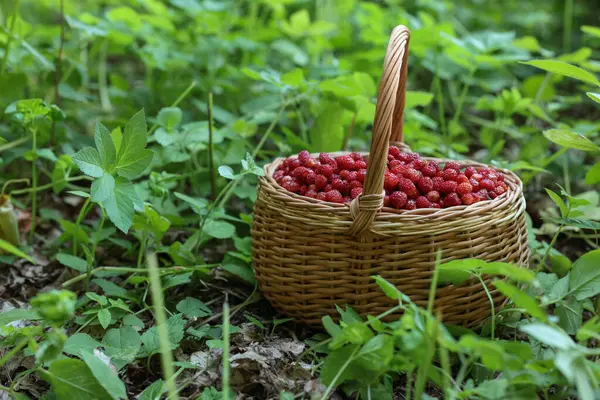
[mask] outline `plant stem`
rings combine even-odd
[[[30,139],[30,135],[23,137],[10,142],[4,144],[0,146],[0,152],[6,151],[25,143],[29,141]]]
[[[349,142],[352,135],[353,129],[354,129],[358,113],[358,111],[354,113],[351,123],[347,132],[344,138],[342,147],[341,151],[347,151],[348,149]]]
[[[222,398],[225,400],[229,400],[230,396],[229,394],[230,390],[229,384],[230,364],[229,356],[230,338],[230,333],[229,322],[230,318],[229,311],[229,305],[226,296],[225,301],[223,307],[223,336],[224,344],[223,342],[222,367],[223,371],[222,384]]]
[[[493,299],[489,290],[485,282],[480,274],[477,274],[477,276],[480,281],[482,285],[490,303],[491,311],[491,339],[494,340],[495,338],[495,330],[496,324],[495,317],[496,319],[495,310],[495,305]]]
[[[147,240],[147,235],[148,234],[144,233],[140,242],[140,246],[138,254],[137,265],[138,269],[142,267],[143,260],[143,256],[146,248]]]
[[[214,170],[213,147],[213,96],[212,92],[209,92],[208,99],[208,108],[207,112],[208,116],[209,140],[208,156],[209,158],[209,173],[210,177],[211,197],[213,200],[216,195],[216,186]]]
[[[449,133],[446,124],[444,108],[444,102],[441,81],[440,83],[440,78],[436,75],[434,79],[437,100],[438,106],[438,118],[440,122],[442,134],[444,140],[447,153],[450,149],[450,142]]]
[[[16,354],[28,345],[29,338],[25,338],[20,341],[17,344],[13,349],[4,355],[0,361],[0,368],[2,368],[6,362],[7,362]]]
[[[8,57],[10,53],[10,46],[13,38],[12,33],[14,29],[17,17],[18,12],[19,10],[20,0],[16,0],[14,5],[14,9],[11,20],[10,25],[8,29],[8,33],[6,41],[4,48],[4,54],[2,59],[0,62],[0,75],[4,74],[6,66],[8,62]]]
[[[60,8],[60,40],[58,56],[56,61],[55,72],[55,82],[54,95],[55,99],[54,101],[57,106],[60,106],[60,95],[59,86],[61,79],[61,65],[63,56],[65,36],[65,31],[64,4],[64,0],[59,0]],[[56,121],[53,120],[50,141],[50,147],[54,144],[56,133]]]
[[[32,197],[32,208],[31,223],[30,240],[32,243],[35,232],[36,225],[37,201],[37,164],[36,166],[37,158],[37,134],[36,130],[32,130],[32,152],[33,156],[32,165],[32,188],[33,192]]]
[[[146,257],[147,259],[153,303],[155,310],[155,314],[160,342],[162,368],[163,370],[163,377],[168,389],[168,400],[179,400],[175,381],[172,378],[174,374],[173,359],[170,345],[170,341],[167,326],[167,319],[164,307],[164,302],[161,284],[157,258],[155,253],[149,253]]]
[[[438,325],[438,320],[434,318],[432,332],[429,332],[431,336],[427,335],[428,340],[426,357],[418,371],[415,383],[414,399],[421,399],[424,391],[427,380],[429,368],[431,367],[435,353],[436,343],[437,339]],[[432,319],[429,317],[427,325],[431,323]]]
[[[80,212],[76,221],[76,226],[78,230],[79,228],[81,223],[86,214],[86,210],[91,201],[91,197],[88,197],[81,208]],[[78,243],[76,235],[73,239],[73,254],[77,256]]]
[[[407,371],[407,379],[406,386],[405,399],[407,400],[411,400],[412,396],[413,376],[413,370],[409,370],[411,371]]]
[[[85,176],[77,176],[60,180],[53,183],[46,184],[38,187],[35,190],[32,188],[16,190],[10,192],[10,196],[16,196],[34,192],[38,192],[46,190],[52,188],[54,183],[70,182],[85,180],[92,180],[92,178]]]
[[[439,274],[439,270],[438,265],[440,264],[441,256],[441,250],[438,250],[436,254],[436,265],[434,270],[429,293],[427,311],[430,314],[432,314],[435,300],[435,295],[436,293]]]
[[[564,27],[563,34],[563,51],[566,53],[570,52],[571,48],[571,41],[573,10],[573,0],[566,0],[565,3],[563,15],[563,23]]]
[[[454,124],[458,123],[459,120],[462,113],[463,108],[465,99],[471,84],[470,82],[474,75],[477,69],[475,66],[470,71],[467,77],[460,95],[455,113],[453,117],[452,122]]]
[[[330,394],[335,386],[336,383],[342,375],[345,370],[348,366],[353,361],[356,354],[359,350],[360,350],[361,346],[357,346],[353,352],[343,365],[335,376],[321,399],[322,400],[327,400]]]
[[[196,81],[192,81],[192,82],[182,93],[174,102],[170,107],[177,107],[180,102],[187,97],[187,96],[196,85],[197,83]],[[159,126],[156,122],[151,128],[148,133],[148,135],[152,134]]]
[[[98,70],[98,83],[99,93],[102,110],[106,112],[110,112],[112,110],[112,106],[109,95],[108,91],[107,68],[107,59],[108,43],[108,39],[105,39],[102,43],[100,49],[99,55]]]
[[[554,235],[544,254],[544,255],[541,260],[536,271],[537,272],[541,271],[541,270],[544,266],[546,260],[556,241],[562,230],[564,226],[565,225],[560,225],[558,229]]]

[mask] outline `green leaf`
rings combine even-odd
[[[193,198],[184,194],[178,192],[174,192],[175,197],[180,199],[189,204],[194,212],[199,215],[202,215],[207,208],[209,203],[206,199],[202,198]]]
[[[178,303],[176,307],[177,310],[185,315],[189,318],[205,317],[212,315],[212,310],[201,301],[197,299],[191,297],[187,297]]]
[[[231,238],[235,233],[235,226],[229,222],[218,220],[207,220],[203,227],[203,232],[215,238],[220,239],[224,239]]]
[[[599,27],[589,26],[582,26],[581,29],[583,32],[599,38],[600,38],[600,29]]]
[[[141,338],[138,332],[131,326],[124,326],[118,329],[111,329],[107,331],[103,338],[102,343],[105,349],[106,355],[110,357],[112,362],[118,370],[124,367],[125,365],[134,361],[141,347]]]
[[[240,265],[233,263],[229,263],[222,266],[221,268],[226,271],[238,277],[252,285],[256,284],[256,280],[253,269],[248,266]]]
[[[114,190],[115,186],[115,180],[113,176],[105,172],[99,179],[94,180],[91,186],[91,200],[98,203],[102,202],[109,198],[112,194]]]
[[[600,94],[598,93],[586,92],[588,93],[586,93],[588,97],[597,103],[599,103],[600,105]]]
[[[52,385],[52,388],[58,400],[104,400],[113,398],[98,381],[84,362],[79,360],[67,358],[55,361],[50,365],[49,369],[40,374]]]
[[[228,179],[232,180],[236,178],[236,176],[233,170],[230,166],[224,165],[218,167],[218,171],[219,175],[227,179]]]
[[[180,108],[176,107],[165,107],[160,110],[157,117],[157,121],[162,127],[166,129],[166,131],[171,131],[178,126],[182,119],[182,112]]]
[[[163,394],[166,393],[167,389],[164,384],[163,380],[159,379],[150,385],[139,395],[138,400],[160,400]]]
[[[23,252],[15,246],[7,241],[3,239],[0,239],[0,250],[2,250],[15,256],[26,260],[30,262],[31,264],[35,264],[35,261],[28,255]]]
[[[33,321],[43,319],[34,309],[24,309],[18,308],[14,309],[0,313],[0,328],[3,327],[12,322],[22,320],[26,320]]]
[[[116,297],[129,298],[127,290],[115,284],[114,282],[103,279],[93,279],[92,282],[102,288],[103,292],[107,295]]]
[[[586,174],[585,179],[585,183],[589,185],[592,185],[597,183],[600,182],[600,162],[598,162],[591,167]]]
[[[551,60],[534,60],[527,62],[521,62],[524,64],[531,65],[548,72],[572,78],[595,85],[600,87],[600,81],[591,73],[585,70],[570,64],[561,61]]]
[[[560,196],[551,190],[546,188],[547,189],[545,189],[547,193],[559,208],[561,215],[561,216],[566,217],[568,213],[568,209],[566,205]]]
[[[562,331],[547,325],[540,323],[532,323],[520,326],[520,330],[539,341],[554,348],[564,350],[572,349],[576,345],[567,334]]]
[[[108,304],[108,300],[107,300],[106,296],[95,294],[97,293],[91,292],[87,292],[86,295],[89,298],[97,302],[101,305],[103,306]]]
[[[117,174],[128,179],[134,179],[141,175],[147,167],[151,164],[154,153],[145,149],[147,132],[144,112],[142,109],[132,117],[126,124],[117,156],[116,167]]]
[[[110,310],[106,309],[102,309],[97,313],[98,320],[101,326],[105,329],[110,325],[112,317],[111,314]]]
[[[384,293],[388,297],[394,300],[401,300],[405,302],[410,302],[409,298],[392,284],[380,276],[378,275],[372,277],[375,281],[378,286]]]
[[[493,282],[493,283],[499,291],[512,300],[517,307],[523,308],[533,317],[543,321],[547,320],[546,312],[538,305],[537,301],[526,293],[520,290],[516,287],[508,283],[501,280],[498,280]]]
[[[584,229],[600,230],[600,222],[595,221],[578,219],[574,218],[548,218],[547,221],[557,224]]]
[[[111,133],[112,140],[114,144],[116,151],[119,152],[122,141],[122,139],[123,135],[121,130],[120,127],[116,127]]]
[[[558,304],[553,312],[559,319],[558,325],[565,330],[568,334],[573,335],[577,334],[578,331],[582,324],[583,307],[581,302],[573,297],[569,297],[566,302]]]
[[[102,203],[106,210],[110,220],[114,223],[117,228],[123,232],[127,233],[133,221],[134,210],[138,208],[141,204],[141,210],[143,210],[143,203],[139,204],[141,202],[134,187],[130,182],[123,178],[117,178],[115,181],[115,187],[113,193]]]
[[[332,152],[340,150],[344,139],[344,130],[341,121],[342,121],[343,109],[338,103],[328,103],[323,107],[321,112],[317,117],[314,125],[310,131],[310,140],[313,151],[318,152]]]
[[[167,329],[170,343],[170,347],[173,351],[177,348],[184,335],[185,320],[182,314],[175,314],[167,320]],[[160,340],[157,326],[153,326],[142,334],[141,338],[146,355],[154,354],[160,351]]]
[[[116,157],[116,149],[109,131],[106,127],[99,122],[96,123],[95,129],[94,136],[96,148],[99,154],[102,168],[106,171],[115,163]]]
[[[87,334],[83,333],[76,333],[67,339],[63,348],[63,352],[67,354],[73,355],[81,358],[84,352],[93,353],[94,350],[101,347],[101,343],[100,343],[93,338]]]
[[[405,109],[410,109],[419,106],[428,106],[431,102],[434,97],[432,93],[419,91],[406,91],[406,100]]]
[[[600,291],[600,250],[594,250],[583,255],[574,263],[571,271],[569,284],[570,292],[574,294],[575,298],[580,301],[593,296],[597,295]]]
[[[556,129],[551,129],[543,131],[543,135],[552,142],[564,147],[576,149],[588,152],[599,152],[600,148],[593,143],[590,139],[580,134],[566,130]]]
[[[104,174],[104,170],[102,167],[102,161],[99,152],[94,148],[90,147],[86,147],[75,154],[72,158],[81,171],[85,174],[92,177],[98,178]]]
[[[325,385],[330,385],[337,376],[335,383],[336,387],[349,379],[351,379],[356,375],[355,372],[356,368],[350,363],[348,361],[354,352],[359,346],[355,344],[353,345],[349,345],[333,351],[326,358],[321,369],[320,380]]]
[[[134,179],[138,177],[149,167],[152,162],[154,155],[154,153],[150,150],[143,149],[136,153],[127,155],[127,158],[120,161],[116,168],[116,171],[118,175],[128,179]]]
[[[89,369],[100,384],[106,391],[112,399],[126,399],[127,397],[126,389],[124,383],[119,378],[116,372],[115,372],[100,359],[93,354],[85,351],[82,355],[83,360],[87,365]]]

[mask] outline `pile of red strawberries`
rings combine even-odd
[[[384,177],[384,186],[386,193],[383,206],[400,209],[413,210],[417,208],[443,208],[461,205],[467,205],[495,198],[508,190],[503,174],[493,169],[468,167],[463,170],[458,162],[448,162],[442,167],[437,162],[424,160],[416,153],[405,153],[393,145],[389,149],[387,167]],[[361,194],[367,170],[367,161],[357,153],[335,157],[326,153],[321,153],[318,158],[312,157],[308,151],[301,151],[297,156],[289,157],[279,165],[273,177],[282,187],[291,192],[312,198],[337,203],[349,202]]]

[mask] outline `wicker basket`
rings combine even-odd
[[[418,304],[426,305],[437,251],[441,249],[443,262],[463,258],[477,258],[489,261],[505,261],[527,266],[529,257],[522,183],[516,175],[503,169],[509,190],[495,199],[446,209],[418,209],[411,211],[383,207],[383,180],[389,144],[401,144],[406,81],[409,32],[406,27],[398,26],[392,32],[385,59],[373,129],[373,138],[363,193],[349,205],[330,203],[302,196],[286,191],[271,177],[283,159],[279,158],[265,167],[266,176],[260,179],[252,229],[253,262],[259,286],[267,299],[282,313],[312,325],[319,325],[324,315],[338,316],[335,306],[351,305],[360,315],[375,315],[385,311],[395,304],[380,291],[371,277],[377,274],[394,284]],[[470,280],[458,286],[450,285],[438,288],[434,306],[442,313],[444,322],[471,327],[481,323],[491,312],[489,300],[479,280]],[[503,296],[489,285],[496,308],[504,302]],[[484,166],[478,163],[467,161],[460,165]]]

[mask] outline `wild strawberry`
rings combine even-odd
[[[403,207],[407,210],[413,210],[417,208],[416,201],[411,199],[407,201],[405,206]]]
[[[441,168],[437,162],[433,161],[429,161],[428,166],[430,166],[434,168],[435,168],[436,171],[440,171],[441,169]]]
[[[391,205],[391,201],[390,196],[386,195],[384,197],[384,207],[389,207]]]
[[[399,166],[403,166],[404,164],[402,161],[394,159],[388,163],[388,168],[389,170],[393,170],[394,168]]]
[[[362,187],[356,187],[351,189],[351,198],[354,199],[359,196],[362,192]]]
[[[492,198],[492,200],[496,198],[498,196],[496,192],[493,190],[489,192],[489,196],[491,200]]]
[[[469,181],[470,185],[471,184],[473,192],[474,191],[478,191],[480,189],[480,185],[479,181],[475,180],[474,178],[470,178]]]
[[[301,185],[299,190],[298,193],[298,194],[303,195],[305,195],[308,190],[308,189],[307,185]]]
[[[470,166],[466,168],[464,173],[467,177],[471,178],[473,174],[477,173],[477,171],[474,167]]]
[[[471,193],[467,193],[463,195],[462,194],[461,199],[462,203],[466,205],[470,205],[476,202],[476,200],[475,196]]]
[[[315,178],[315,185],[317,189],[318,190],[322,190],[328,183],[328,178],[321,174],[317,174]]]
[[[438,191],[446,194],[454,192],[456,190],[457,184],[455,181],[445,181],[439,185]]]
[[[343,176],[340,172],[340,176],[344,179],[350,182],[353,181],[355,181],[357,179],[358,173],[357,171],[347,171]]]
[[[395,146],[390,146],[389,149],[388,154],[394,156],[392,157],[397,158],[400,156],[401,152],[399,148]]]
[[[480,181],[480,188],[485,189],[489,191],[493,190],[495,188],[495,184],[494,183],[491,179],[485,178]]]
[[[408,198],[407,194],[401,191],[395,191],[389,196],[389,200],[392,206],[399,209],[403,207],[404,207],[407,202]]]
[[[433,203],[438,202],[440,198],[440,193],[432,190],[433,191],[428,192],[426,197],[427,197],[428,200]]]
[[[506,193],[507,189],[508,191],[508,187],[505,182],[501,181],[500,180],[497,184],[497,187],[502,187]]]
[[[310,157],[310,153],[306,150],[302,150],[298,155],[298,159],[304,164]]]
[[[367,170],[365,169],[360,169],[358,172],[357,176],[357,180],[362,183],[364,183],[365,178],[367,173]]]
[[[414,162],[414,168],[420,171],[429,163],[425,160],[420,159],[415,161]]]
[[[364,160],[360,159],[362,160],[355,161],[355,166],[356,170],[365,169],[367,168],[367,164]]]
[[[419,171],[413,168],[408,168],[408,169],[404,175],[404,177],[409,179],[413,182],[418,182],[422,175],[421,174]]]
[[[388,163],[394,160],[394,157],[392,155],[388,154],[387,159],[387,161]]]
[[[456,182],[460,184],[461,183],[469,182],[469,178],[465,175],[461,173],[461,174],[458,175],[456,179]]]
[[[434,202],[436,203],[431,203],[431,208],[433,208],[440,209],[441,207],[440,203]]]
[[[363,159],[362,155],[356,152],[352,152],[350,155],[351,158],[355,161],[362,161]]]
[[[338,180],[336,179],[341,179],[341,176],[338,174],[334,174],[336,173],[332,174],[329,178],[329,181]]]
[[[398,185],[399,179],[397,176],[392,173],[388,171],[386,171],[384,175],[384,188],[388,190],[392,190]]]
[[[457,194],[455,193],[449,193],[444,199],[444,204],[443,202],[444,207],[446,207],[457,206],[461,204],[461,200]]]
[[[351,190],[355,188],[362,188],[363,186],[364,185],[360,182],[356,180],[354,180],[349,182],[350,188]]]
[[[440,185],[445,182],[443,178],[441,177],[434,177],[432,180],[434,187],[433,185],[434,190],[439,191],[440,191]]]
[[[421,177],[418,181],[417,183],[418,187],[422,193],[427,193],[433,190],[433,181],[431,178],[427,177]]]
[[[466,182],[465,182],[457,185],[456,189],[456,193],[461,196],[472,192],[473,188],[471,184]]]
[[[455,181],[458,175],[458,171],[456,169],[450,168],[448,168],[443,171],[441,176],[447,181]]]
[[[409,167],[406,165],[395,165],[394,167],[390,168],[390,172],[391,172],[400,178],[400,177],[404,177],[404,176],[408,171]]]
[[[327,195],[326,192],[318,192],[316,196],[317,199],[319,200],[326,201],[326,200]]]
[[[400,178],[398,182],[398,186],[399,190],[405,193],[410,197],[415,197],[419,194],[414,183],[410,180],[406,178]]]
[[[476,173],[471,176],[471,179],[476,179],[474,180],[481,181],[483,179],[483,175],[479,173]]]
[[[498,173],[497,180],[499,182],[504,182],[505,176],[504,178],[504,174],[500,173]]]
[[[437,172],[437,168],[433,165],[430,162],[428,165],[424,166],[421,170],[421,171],[424,176],[431,177],[435,177]]]
[[[501,186],[497,186],[494,190],[494,191],[497,195],[501,195],[505,193],[505,189]]]
[[[302,166],[302,162],[297,158],[288,158],[286,161],[286,166],[292,171],[301,166]]]
[[[292,175],[300,182],[306,182],[306,177],[311,171],[314,175],[314,172],[309,169],[305,167],[299,167],[294,170]]]
[[[444,170],[452,169],[458,171],[456,172],[460,172],[460,165],[458,162],[453,161],[446,163]]]
[[[484,201],[489,199],[489,195],[487,190],[485,189],[481,189],[476,193],[477,197],[478,195],[479,201]]]
[[[325,176],[325,177],[329,177],[333,174],[335,173],[336,167],[330,164],[322,164],[317,168],[317,172]]]
[[[314,158],[311,157],[304,162],[304,166],[310,169],[316,169],[320,164],[320,162]]]
[[[493,181],[496,181],[498,178],[498,174],[494,171],[490,171],[492,172],[488,172],[487,177],[489,179]]]
[[[424,196],[419,196],[416,200],[416,204],[417,208],[430,208],[431,206],[431,202]]]
[[[325,192],[328,192],[332,190],[333,189],[331,184],[328,183],[322,190]]]
[[[281,186],[285,189],[289,191],[294,193],[298,193],[300,191],[301,185],[293,178],[290,180],[282,182]]]
[[[309,169],[307,173],[305,173],[303,177],[306,184],[314,184],[315,182],[316,174],[313,170]]]
[[[319,161],[320,161],[322,165],[329,164],[327,165],[338,166],[334,157],[327,153],[320,153],[319,157]]]
[[[341,193],[337,190],[333,189],[327,192],[326,193],[326,201],[336,203],[342,203],[343,201],[343,197]]]
[[[354,159],[350,156],[342,155],[344,156],[338,156],[336,159],[337,165],[340,170],[345,170],[343,169],[349,170],[353,170],[355,167],[355,163]]]
[[[313,198],[317,198],[317,195],[318,193],[315,189],[311,189],[309,186],[309,188],[304,195],[307,197]]]
[[[281,180],[281,179],[284,175],[284,174],[283,170],[276,170],[274,174],[273,175],[273,179],[277,181]]]
[[[336,190],[340,191],[341,193],[345,193],[349,191],[349,184],[348,182],[341,179],[335,179],[337,180],[333,180],[331,184],[333,189]]]
[[[343,198],[343,202],[346,203],[350,203],[352,200],[353,199],[349,196],[344,196]]]
[[[420,155],[417,153],[411,152],[413,153],[406,153],[408,157],[409,161],[407,162],[415,162],[420,159]]]

